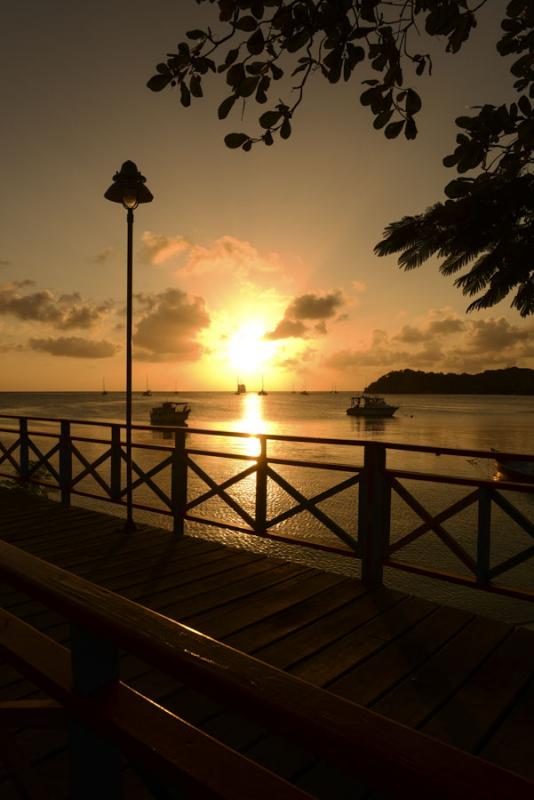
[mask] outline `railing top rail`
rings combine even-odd
[[[20,550],[0,540],[0,575],[9,583],[98,635],[116,642],[121,647],[205,693],[237,703],[240,707],[276,729],[295,732],[301,740],[352,771],[358,769],[363,777],[371,778],[379,788],[393,789],[406,788],[413,797],[449,798],[452,792],[460,797],[480,800],[492,792],[519,799],[532,797],[534,782],[440,742],[305,682],[144,607]],[[443,774],[450,776],[445,787]]]
[[[250,439],[254,438],[272,441],[321,444],[341,446],[363,447],[370,445],[379,446],[389,450],[404,451],[476,458],[497,459],[502,458],[513,460],[534,461],[534,454],[524,453],[513,453],[506,451],[455,448],[376,440],[356,439],[347,439],[324,437],[312,437],[278,434],[254,433],[230,430],[189,427],[158,426],[133,424],[132,430],[170,432],[176,430],[191,434]],[[0,419],[9,419],[59,423],[65,421],[78,425],[105,427],[117,426],[121,428],[126,428],[125,422],[97,421],[77,419],[4,414],[0,414]]]

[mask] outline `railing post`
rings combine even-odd
[[[185,443],[186,435],[185,430],[175,430],[174,445],[171,467],[171,502],[173,517],[173,532],[179,536],[183,536],[186,510],[187,506],[187,481],[188,473],[187,456],[185,448]]]
[[[255,532],[260,535],[266,534],[267,510],[267,440],[265,436],[259,436],[260,446],[260,453],[257,460],[256,479],[255,516]]]
[[[20,417],[19,420],[19,473],[21,481],[28,481],[29,477],[29,447],[28,424],[27,418]]]
[[[478,516],[477,555],[477,584],[485,584],[489,581],[490,561],[491,529],[491,488],[482,486],[479,489]]]
[[[69,796],[74,800],[114,800],[122,796],[122,767],[120,751],[113,743],[100,735],[89,726],[74,718],[70,725],[70,780],[71,790]],[[101,639],[86,629],[77,625],[71,625],[71,650],[72,690],[74,694],[85,695],[97,694],[119,681],[119,651],[115,644]]]
[[[59,470],[61,502],[64,505],[70,505],[72,477],[72,455],[70,435],[70,421],[62,420],[60,424]]]
[[[361,565],[361,578],[366,587],[372,589],[381,586],[383,582],[383,560],[388,551],[390,530],[391,490],[386,472],[386,450],[384,446],[374,443],[364,445],[364,464],[359,486],[358,540],[360,549]]]
[[[121,481],[122,459],[121,436],[121,427],[118,423],[111,426],[111,444],[110,481],[111,499],[115,501],[119,501],[121,497]]]

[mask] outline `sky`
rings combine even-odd
[[[157,65],[192,28],[216,22],[212,5],[200,6],[193,0],[70,0],[20,0],[2,5],[0,92],[2,104],[2,192],[0,196],[0,391],[89,390],[125,388],[126,225],[124,209],[102,197],[123,161],[132,159],[146,177],[155,200],[134,212],[134,387],[164,391],[233,390],[238,379],[254,389],[264,380],[267,390],[355,390],[394,369],[469,372],[512,366],[534,367],[533,321],[521,319],[506,300],[489,311],[466,314],[467,300],[438,269],[435,261],[409,273],[400,271],[395,258],[377,258],[372,251],[387,224],[443,199],[443,187],[455,174],[440,163],[454,148],[454,118],[473,105],[509,99],[511,82],[506,63],[493,49],[505,0],[490,3],[471,42],[459,56],[446,55],[435,45],[433,76],[418,83],[424,104],[416,141],[388,140],[372,128],[371,113],[357,101],[371,69],[364,67],[350,83],[333,86],[316,76],[295,119],[292,137],[269,148],[259,145],[249,153],[224,147],[225,133],[255,128],[259,108],[252,104],[241,122],[239,110],[220,123],[215,110],[228,91],[221,79],[207,83],[204,98],[185,110],[171,90],[156,94],[145,88]]]

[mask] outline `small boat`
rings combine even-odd
[[[150,421],[151,425],[185,425],[192,408],[186,403],[179,403],[167,401],[156,407],[150,409]]]
[[[262,375],[261,388],[261,389],[262,390],[258,391],[258,395],[265,396],[269,395],[268,394],[267,391],[264,390],[264,380]]]
[[[101,394],[105,397],[108,393],[106,389],[105,383],[105,379],[103,379],[102,382],[102,390]]]
[[[351,397],[351,405],[345,412],[351,416],[377,418],[392,417],[398,407],[390,405],[381,397],[364,394]]]
[[[143,391],[143,396],[152,396],[152,392],[149,387],[148,380],[148,376],[146,379],[146,388],[144,392]]]
[[[245,394],[247,392],[245,383],[239,383],[238,381],[237,385],[237,389],[235,393],[237,395]]]
[[[526,482],[534,482],[534,461],[530,461],[519,459],[509,459],[504,456],[496,455],[495,461],[498,471],[503,478],[511,480]]]

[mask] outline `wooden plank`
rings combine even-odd
[[[450,699],[422,728],[425,732],[450,744],[465,750],[477,752],[491,730],[498,728],[501,720],[511,708],[523,689],[534,676],[534,632],[521,628],[511,632],[494,651],[469,677],[454,695]],[[534,758],[534,746],[530,756]]]
[[[480,755],[508,769],[513,770],[534,780],[534,678],[531,678],[524,690],[516,700],[510,711],[489,741],[480,751]]]
[[[289,607],[223,638],[226,644],[246,652],[253,652],[316,621],[362,596],[367,590],[359,583],[349,578],[332,588],[326,589],[303,600]]]
[[[373,708],[381,714],[413,727],[419,726],[426,722],[438,708],[447,701],[478,666],[506,636],[509,632],[509,627],[502,623],[477,617],[437,653],[426,661],[424,665],[380,700]]]
[[[361,705],[369,705],[377,701],[382,695],[408,676],[458,632],[472,619],[473,615],[461,610],[447,607],[436,610],[402,635],[385,646],[378,652],[357,665],[328,686],[329,690]]]
[[[389,642],[400,636],[407,630],[434,611],[436,607],[432,602],[416,598],[408,598],[390,608],[385,610],[374,619],[352,631],[321,650],[290,668],[293,674],[318,686],[325,686],[363,659],[380,650]]]
[[[325,589],[338,585],[343,580],[334,575],[312,573],[307,575],[298,574],[296,578],[255,594],[244,604],[238,600],[224,606],[216,616],[209,612],[195,616],[192,622],[196,628],[215,638],[221,639],[225,636],[252,625],[256,622],[272,616]]]
[[[367,593],[339,609],[272,644],[258,650],[254,656],[280,668],[287,669],[291,665],[311,655],[372,619],[385,610],[402,601],[405,597],[400,593],[386,588]]]

